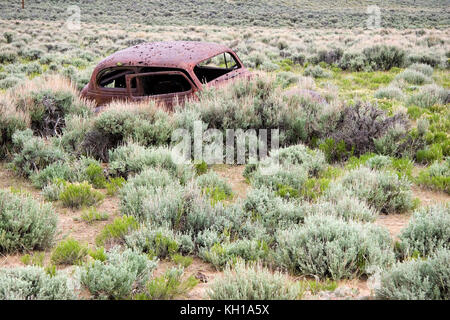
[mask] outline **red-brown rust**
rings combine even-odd
[[[195,97],[195,92],[201,90],[204,85],[194,72],[194,68],[201,62],[223,53],[229,53],[237,63],[238,67],[205,84],[214,86],[243,77],[249,77],[250,73],[244,66],[237,55],[229,48],[220,44],[189,41],[166,41],[164,42],[154,42],[141,44],[116,52],[99,63],[93,72],[90,82],[82,90],[82,96],[95,101],[99,106],[107,103],[114,99],[129,100],[133,101],[145,99],[154,99],[170,107],[177,100],[181,103],[187,99]],[[171,74],[175,73],[186,78],[192,89],[184,92],[154,95],[150,96],[133,96],[133,92],[138,91],[135,88],[131,89],[130,81],[137,73],[141,76],[151,73],[141,73],[142,68],[154,68],[160,73]],[[98,86],[98,77],[100,72],[111,68],[121,68],[132,69],[134,73],[126,76],[126,89],[110,88]]]

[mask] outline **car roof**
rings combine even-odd
[[[213,43],[193,41],[164,41],[162,42],[155,42],[143,43],[117,52],[109,56],[99,63],[98,68],[118,66],[151,66],[160,67],[179,68],[183,69],[192,68],[200,62],[223,52],[232,50],[227,47],[219,44]]]

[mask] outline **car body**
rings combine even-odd
[[[119,51],[101,61],[93,71],[90,81],[81,91],[82,96],[95,102],[98,106],[102,106],[114,100],[140,101],[147,99],[153,99],[168,107],[172,106],[177,102],[182,104],[186,99],[195,98],[195,93],[206,86],[217,86],[241,77],[250,77],[251,75],[239,58],[230,48],[219,44],[193,41],[165,41],[144,43]]]

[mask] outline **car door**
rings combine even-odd
[[[150,99],[160,102],[170,109],[177,102],[181,103],[193,95],[193,94],[197,89],[190,79],[181,71],[160,71],[156,72],[151,72],[126,75],[127,90],[129,98],[134,101]],[[136,90],[133,91],[132,84],[134,80],[136,85]]]

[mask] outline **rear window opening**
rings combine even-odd
[[[236,69],[240,68],[240,66],[234,57],[230,53],[226,52],[220,54],[201,62],[194,67],[194,72],[198,78],[202,83],[207,83],[224,75]]]
[[[134,96],[149,96],[180,93],[188,91],[192,89],[190,82],[183,76],[179,74],[151,74],[147,75],[137,75],[135,79],[137,80],[138,84],[138,89],[136,93],[133,93]]]
[[[131,69],[126,69],[120,68],[122,69],[109,69],[102,71],[98,78],[98,84],[100,87],[112,89],[126,89],[126,75],[136,73]],[[136,89],[136,81],[131,81],[131,87]]]

